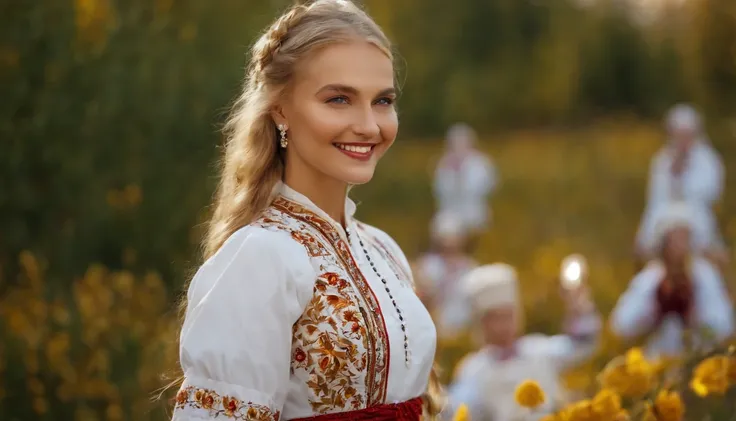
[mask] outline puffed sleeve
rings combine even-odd
[[[628,288],[619,299],[610,316],[610,325],[613,333],[622,338],[630,339],[649,331],[654,325],[658,311],[656,299],[656,291],[661,273],[661,269],[651,264],[633,278]]]
[[[702,327],[711,331],[716,341],[721,341],[734,334],[733,306],[718,270],[705,260],[698,259],[693,266],[694,274],[697,278],[697,286],[694,292],[697,323]]]
[[[304,249],[285,234],[256,227],[245,227],[233,235],[197,272],[188,291],[188,304],[180,338],[180,358],[185,380],[177,396],[173,417],[173,421],[206,420],[221,417],[243,420],[278,420],[286,397],[289,384],[292,326],[301,315],[311,296],[315,275]]]
[[[703,150],[703,159],[699,169],[694,175],[698,180],[697,186],[698,190],[698,197],[705,201],[705,205],[712,205],[720,200],[723,192],[724,182],[724,166],[719,154],[712,146],[704,145]]]

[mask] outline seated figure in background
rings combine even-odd
[[[549,398],[541,409],[541,413],[554,411],[555,398],[559,395],[559,376],[562,371],[590,357],[595,350],[602,323],[585,285],[571,290],[565,290],[566,318],[566,334],[551,336],[536,334],[522,335],[523,313],[519,297],[518,283],[516,271],[509,265],[497,263],[480,267],[469,273],[464,283],[471,301],[479,337],[483,344],[481,349],[467,357],[458,371],[457,378],[449,389],[451,407],[467,404],[473,421],[510,421],[515,419],[524,411],[514,401],[515,388],[525,380],[537,381]]]
[[[676,203],[669,206],[659,215],[654,236],[657,240],[653,246],[658,252],[655,259],[649,262],[631,281],[626,291],[619,299],[610,317],[612,331],[622,338],[631,339],[641,336],[648,336],[647,354],[650,358],[679,356],[686,350],[683,335],[687,329],[693,332],[693,345],[697,347],[711,345],[727,338],[734,333],[733,307],[720,273],[710,261],[693,253],[693,236],[697,234],[697,218],[693,208],[684,203]]]

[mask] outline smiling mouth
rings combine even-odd
[[[363,144],[350,144],[334,143],[333,145],[339,150],[346,155],[352,158],[363,161],[369,160],[371,157],[374,149],[376,145],[374,144],[367,145]]]

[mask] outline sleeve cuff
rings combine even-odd
[[[173,417],[173,421],[222,419],[227,420],[256,421],[279,421],[281,415],[273,400],[260,392],[227,383],[207,379],[187,378],[176,396],[175,407]]]

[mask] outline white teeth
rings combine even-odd
[[[337,147],[344,150],[358,153],[365,154],[370,152],[372,148],[372,146],[360,146],[350,145],[340,144],[336,144]]]

